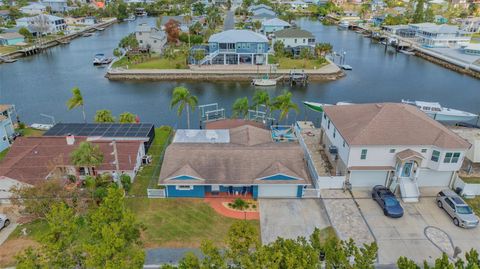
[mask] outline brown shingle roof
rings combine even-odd
[[[13,106],[9,104],[0,104],[0,113],[5,111],[11,108]]]
[[[462,149],[468,149],[470,144],[441,124],[429,117],[424,113],[415,107],[407,104],[391,103],[379,103],[377,104],[362,104],[343,106],[327,106],[323,108],[325,112],[339,132],[349,145],[432,145],[443,148]]]
[[[424,159],[423,155],[422,154],[410,149],[406,149],[406,150],[401,151],[396,154],[396,157],[400,159],[401,160],[405,160],[414,157],[422,159]]]
[[[74,145],[67,145],[65,137],[18,137],[15,141],[8,153],[0,164],[0,176],[3,176],[34,185],[45,179],[55,166],[71,166],[70,158],[70,154],[82,141],[86,141],[86,137],[75,137],[75,141]],[[117,148],[120,170],[126,171],[130,171],[134,169],[139,148],[143,141],[117,141]],[[103,152],[104,158],[103,164],[96,168],[99,170],[115,170],[113,163],[115,157],[110,154],[113,150],[112,146],[110,145],[111,141],[102,140],[92,141],[92,144],[99,146],[99,149]]]
[[[160,174],[159,184],[236,184],[310,184],[303,153],[298,143],[276,143],[272,141],[268,131],[250,126],[243,126],[231,130],[231,143],[172,143],[166,150]],[[282,174],[301,179],[297,180],[254,180],[274,174]],[[179,175],[190,175],[204,180],[167,180]],[[233,137],[240,133],[251,136],[247,139],[238,139]]]

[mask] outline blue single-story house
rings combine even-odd
[[[244,125],[230,129],[210,130],[177,130],[173,142],[166,150],[158,184],[165,187],[165,197],[201,197],[219,195],[247,195],[256,198],[268,197],[289,198],[299,198],[303,196],[304,190],[307,186],[311,186],[311,181],[299,142],[273,142],[270,131],[249,125]]]
[[[248,30],[228,30],[213,35],[209,38],[208,43],[209,48],[208,53],[204,60],[200,61],[200,64],[222,64],[226,65],[239,64],[252,64],[262,65],[268,63],[268,59],[269,43],[267,37],[261,34]]]
[[[24,43],[25,41],[24,36],[18,33],[2,33],[4,34],[0,34],[0,45],[5,46],[11,46],[16,45],[20,43]]]
[[[285,21],[278,18],[274,18],[272,19],[266,20],[262,22],[262,26],[261,31],[266,34],[272,33],[277,31],[286,29],[291,27],[291,24]]]

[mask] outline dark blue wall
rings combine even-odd
[[[170,197],[200,197],[200,198],[205,196],[205,186],[196,186],[191,190],[178,190],[173,186],[167,186],[167,196]]]

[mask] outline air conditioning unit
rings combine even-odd
[[[330,145],[329,148],[329,153],[332,154],[338,154],[338,148],[336,146]]]

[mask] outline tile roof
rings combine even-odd
[[[75,141],[74,145],[67,145],[65,137],[19,137],[15,141],[10,150],[0,164],[0,175],[29,184],[34,185],[40,182],[46,178],[55,166],[71,166],[70,157],[71,152],[78,147],[81,142],[86,141],[86,137],[75,137]],[[143,141],[117,141],[117,148],[120,170],[126,171],[130,171],[134,169],[139,148]],[[114,170],[113,162],[115,157],[111,155],[113,149],[109,141],[101,140],[103,141],[91,141],[91,143],[99,147],[104,156],[103,164],[98,167],[97,170]]]
[[[314,38],[313,34],[308,31],[297,28],[288,28],[286,29],[274,32],[274,36],[277,38]]]
[[[210,37],[208,41],[209,43],[213,42],[218,43],[229,43],[246,42],[250,42],[263,43],[268,42],[267,37],[261,34],[248,30],[237,30],[233,29],[214,34]]]
[[[298,143],[276,143],[272,141],[270,131],[246,125],[241,127],[230,129],[231,135],[231,143],[221,144],[200,143],[194,144],[174,143],[167,147],[159,178],[159,184],[263,184],[310,184],[310,179],[306,169],[303,153]],[[296,180],[274,180],[262,181],[257,179],[276,174],[281,174],[300,179]],[[170,178],[181,175],[191,175],[202,180],[171,180]]]
[[[359,104],[344,106],[328,106],[324,107],[325,113],[331,120],[334,126],[339,132],[349,145],[433,145],[441,148],[466,149],[470,147],[469,143],[438,122],[431,118],[414,106],[406,104],[394,103],[373,103],[369,104]]]

